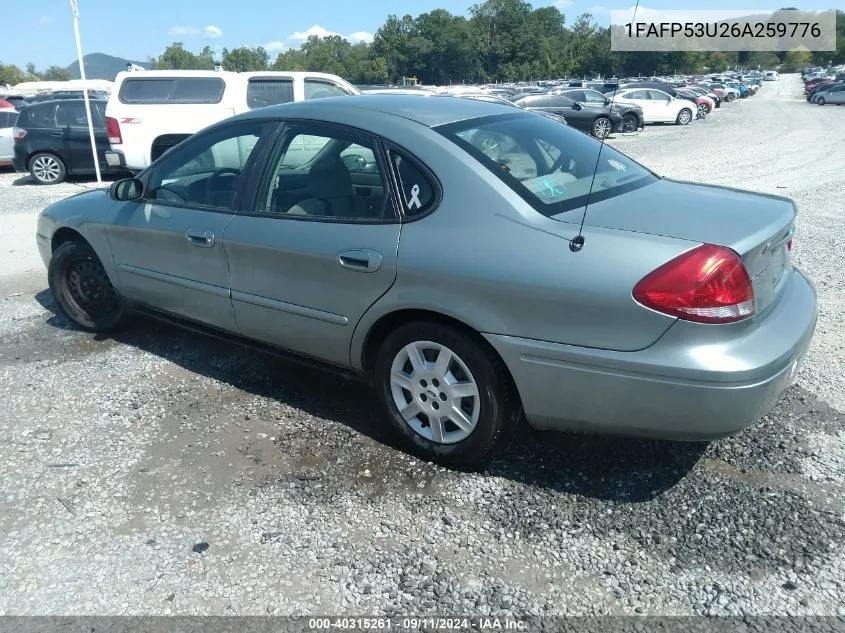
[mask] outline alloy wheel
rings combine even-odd
[[[439,444],[454,444],[466,439],[474,430],[478,422],[480,413],[480,394],[476,381],[465,362],[452,350],[442,344],[431,341],[415,341],[402,348],[392,362],[390,378],[390,391],[393,401],[405,423],[416,433],[429,441]]]
[[[50,183],[54,182],[59,178],[61,171],[61,167],[56,159],[49,155],[40,155],[32,162],[32,169],[37,179],[45,183]]]
[[[611,125],[609,120],[601,118],[594,122],[593,129],[594,136],[599,139],[604,139],[610,134],[611,130]]]

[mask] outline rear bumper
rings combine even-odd
[[[117,169],[118,168],[126,168],[126,161],[123,152],[114,150],[109,150],[105,152],[105,156],[106,162],[109,167]]]
[[[678,322],[654,345],[638,352],[614,352],[498,335],[485,335],[511,370],[529,423],[539,429],[574,430],[676,439],[706,440],[730,435],[752,424],[768,411],[795,377],[814,333],[817,315],[815,290],[807,278],[797,268],[776,306],[757,323],[716,326]]]

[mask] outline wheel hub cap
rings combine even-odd
[[[422,437],[439,444],[453,444],[467,438],[477,426],[480,410],[479,391],[473,376],[461,358],[446,346],[430,341],[420,341],[408,344],[396,356],[391,367],[390,388],[394,403],[406,424]]]

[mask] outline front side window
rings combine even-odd
[[[305,100],[339,96],[348,96],[347,91],[332,82],[322,80],[310,79],[306,78],[304,82]]]
[[[244,124],[230,125],[196,137],[190,143],[168,155],[155,169],[147,183],[145,198],[152,201],[224,209],[232,208],[245,168],[260,139],[274,124],[266,122],[251,122]]]
[[[658,179],[650,171],[616,150],[593,139],[547,118],[530,116],[521,113],[514,115],[500,115],[440,126],[436,130],[465,150],[512,188],[539,212],[550,217],[585,205],[589,196],[591,201],[606,199],[651,183]]]
[[[247,104],[249,108],[253,109],[290,102],[294,101],[293,81],[289,79],[253,78],[248,81],[247,92]]]
[[[606,97],[602,93],[595,91],[585,91],[585,97],[586,103],[593,105],[604,105],[606,101]]]
[[[261,195],[258,212],[296,219],[314,219],[344,221],[378,221],[395,219],[393,207],[389,202],[385,180],[374,141],[355,133],[337,129],[325,129],[317,127],[299,126],[290,130],[277,157],[272,162],[273,168],[266,193]]]

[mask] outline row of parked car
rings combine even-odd
[[[334,75],[298,72],[234,73],[219,71],[129,71],[118,74],[111,95],[89,92],[100,166],[103,172],[140,171],[165,152],[204,127],[236,114],[275,104],[338,96],[359,96],[369,94],[412,94],[424,97],[449,97],[482,100],[535,111],[603,140],[612,134],[634,132],[654,123],[685,125],[707,116],[724,103],[751,96],[758,91],[763,75],[717,75],[702,77],[660,77],[605,81],[549,82],[527,86],[449,86],[438,88],[356,87]],[[29,173],[40,184],[60,183],[69,175],[87,175],[95,172],[82,91],[77,94],[40,95],[28,103],[10,103],[7,117],[0,124],[0,162],[12,161],[16,170]]]
[[[824,69],[813,67],[805,68],[801,75],[805,85],[805,92],[808,102],[822,106],[830,104],[837,105],[845,104],[845,66]]]

